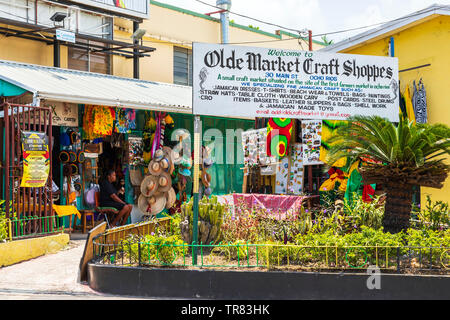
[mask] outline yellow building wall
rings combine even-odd
[[[192,42],[215,43],[221,43],[221,25],[219,20],[197,13],[152,1],[150,8],[150,18],[141,23],[139,28],[147,30],[142,42],[146,46],[153,47],[157,50],[150,53],[151,57],[140,58],[140,79],[173,83],[173,46],[192,48]],[[253,30],[248,27],[230,22],[229,33],[229,43],[249,46],[298,50],[308,50],[308,43],[304,40],[300,45],[297,39],[285,40],[297,35],[285,33],[278,34],[257,30]],[[113,60],[114,75],[125,77],[133,77],[133,60],[114,55]],[[131,21],[115,18],[115,40],[130,42],[133,28]],[[319,42],[313,42],[313,50],[317,50],[323,47]],[[219,14],[213,16],[218,18]]]
[[[450,101],[448,94],[450,87],[450,65],[449,61],[450,47],[450,16],[438,16],[433,19],[391,35],[387,35],[382,38],[355,48],[351,48],[341,51],[342,53],[389,56],[389,38],[394,36],[394,55],[399,58],[399,71],[406,69],[431,63],[431,66],[399,73],[401,93],[408,85],[412,94],[414,79],[416,83],[422,78],[426,90],[428,123],[442,123],[450,126]],[[421,187],[421,202],[424,203],[428,194],[433,201],[440,200],[450,202],[450,179],[447,179],[442,189],[427,188]]]
[[[2,35],[0,38],[0,59],[40,65],[49,66],[53,66],[53,46],[45,43],[16,37],[7,37]],[[67,68],[68,54],[68,50],[66,46],[62,45],[60,46],[61,54],[61,68]]]

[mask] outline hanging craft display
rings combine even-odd
[[[415,118],[418,124],[419,123],[427,123],[427,110],[426,93],[422,79],[420,79],[417,86],[415,81],[413,81],[414,92],[413,93],[412,102],[414,110]]]
[[[163,149],[157,149],[149,165],[149,175],[143,178],[140,188],[141,189],[141,193],[138,199],[138,206],[141,212],[145,215],[155,215],[161,212],[165,209],[170,209],[175,203],[176,197],[172,196],[176,193],[174,192],[171,174],[172,168],[174,168],[173,163],[174,156],[171,148],[167,147]],[[167,161],[167,165],[168,171],[163,170],[165,166],[162,162]]]
[[[242,133],[242,142],[244,158],[244,165],[247,167],[251,166],[260,165],[264,166],[272,164],[276,162],[276,158],[267,156],[266,149],[266,142],[267,128],[262,128],[264,129],[248,130]]]
[[[341,127],[346,125],[348,121],[338,120],[322,120],[322,131],[321,138],[320,153],[319,160],[326,163],[327,156],[331,146],[328,142],[329,139],[337,134],[337,130]],[[342,158],[338,160],[333,164],[328,164],[331,166],[340,168],[346,166],[346,158]]]
[[[143,150],[143,138],[139,137],[130,136],[129,138],[128,136],[129,156],[129,162],[130,166],[137,166],[144,165]]]
[[[102,136],[108,136],[112,134],[113,124],[114,124],[115,114],[114,109],[110,107],[97,106],[94,110],[94,127],[93,132]]]
[[[274,156],[278,158],[281,158],[287,155],[289,150],[289,145],[292,133],[293,127],[293,120],[288,118],[272,118],[268,120],[267,131],[267,141],[266,150],[268,156]]]
[[[288,193],[291,194],[300,195],[303,190],[303,180],[304,176],[302,145],[301,143],[294,143],[291,148],[291,164],[289,181],[288,186]]]
[[[152,114],[152,112],[146,111],[145,114],[146,116],[146,120],[143,132],[143,157],[144,163],[147,167],[151,159],[152,142],[154,139],[157,124],[155,119]]]
[[[323,164],[320,160],[320,148],[321,144],[322,124],[322,120],[302,120],[301,129],[302,134],[301,141],[302,139],[303,159],[303,165],[312,165]]]
[[[281,159],[281,161],[277,167],[276,174],[275,194],[287,194],[288,179],[289,169],[289,157],[285,157]]]
[[[115,110],[114,131],[118,133],[131,133],[131,129],[136,129],[136,113],[134,109],[133,109],[116,108]]]
[[[48,146],[48,137],[43,132],[32,132],[24,131],[22,134],[23,166],[23,174],[21,182],[21,187],[44,187],[48,179],[50,168],[50,156]]]

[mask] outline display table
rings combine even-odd
[[[263,194],[251,194],[235,193],[231,195],[221,196],[218,197],[220,202],[234,206],[235,209],[251,209],[256,210],[260,209],[277,219],[285,219],[289,217],[297,217],[300,212],[301,207],[305,205],[307,209],[311,209],[313,201],[319,198],[319,195],[311,196],[279,195]]]

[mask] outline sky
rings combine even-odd
[[[275,0],[271,1],[263,0],[232,0],[232,5],[230,11],[296,30],[312,30],[313,35],[327,33],[354,28],[362,27],[399,18],[434,4],[450,5],[450,0]],[[158,1],[194,11],[200,13],[206,13],[218,10],[195,0],[158,0]],[[239,24],[256,26],[264,31],[273,32],[279,28],[231,14],[230,19]],[[373,27],[350,32],[328,35],[326,39],[337,42],[378,26]],[[215,6],[217,0],[200,0]],[[211,16],[219,18],[219,13]],[[319,36],[313,40],[321,40]]]

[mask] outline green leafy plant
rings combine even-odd
[[[450,128],[442,124],[415,124],[402,115],[397,126],[387,119],[377,116],[354,116],[348,119],[348,124],[338,128],[335,136],[327,140],[331,146],[328,156],[327,163],[333,163],[343,157],[355,160],[363,158],[370,160],[367,165],[359,169],[364,184],[381,183],[386,190],[385,213],[383,219],[383,230],[394,233],[405,230],[409,227],[412,204],[413,186],[417,185],[435,188],[442,188],[450,170],[450,166],[444,162],[445,156],[450,154]]]
[[[164,233],[154,233],[140,237],[132,235],[121,242],[121,246],[123,249],[124,254],[128,255],[130,260],[135,263],[140,260],[142,264],[157,264],[170,265],[178,258],[183,257],[186,253],[188,249],[187,244],[184,243],[179,236],[173,235],[169,236]]]
[[[357,196],[355,193],[351,202],[344,198],[344,205],[343,212],[347,215],[351,217],[354,223],[357,227],[364,226],[370,227],[376,229],[380,229],[383,224],[384,210],[384,206],[380,205],[380,197],[375,197],[372,201],[368,203],[363,200],[361,196]]]
[[[211,196],[210,198],[204,197],[199,201],[198,232],[198,242],[204,244],[216,243],[220,240],[221,236],[222,225],[224,220],[224,215],[227,210],[227,206],[218,202],[217,196]],[[180,233],[184,241],[188,243],[192,243],[193,219],[193,197],[190,201],[181,205],[180,226]]]
[[[5,202],[7,201],[3,200],[0,200],[0,242],[6,241],[6,240],[8,237],[8,228],[6,216]]]
[[[413,209],[413,214],[415,214],[418,218],[422,229],[426,229],[430,228],[433,230],[438,230],[447,229],[450,225],[450,213],[449,206],[447,202],[439,201],[432,201],[428,194],[425,207],[421,209],[417,207]]]

